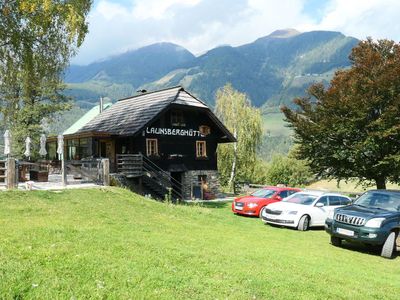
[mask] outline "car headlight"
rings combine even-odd
[[[297,211],[287,211],[287,214],[292,215],[296,215],[297,213]]]
[[[386,218],[374,218],[369,220],[368,220],[365,225],[366,227],[377,228],[381,227],[382,223],[385,219]]]
[[[249,203],[248,202],[247,207],[252,208],[253,208],[258,206],[258,203]]]
[[[334,213],[336,212],[332,211],[329,211],[327,217],[327,219],[333,219],[334,217]]]

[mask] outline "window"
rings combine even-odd
[[[205,136],[209,135],[210,133],[210,127],[205,125],[201,125],[199,128],[200,133]]]
[[[300,192],[292,195],[284,200],[283,201],[290,203],[295,203],[305,205],[311,205],[317,198],[317,196],[306,194],[308,193],[300,193]]]
[[[183,113],[182,111],[171,111],[171,125],[174,126],[186,126]]]
[[[89,139],[85,138],[83,138],[79,140],[78,156],[82,159],[82,158],[86,158],[90,156],[90,151],[89,147],[91,147],[91,143],[89,143]]]
[[[251,196],[253,196],[263,198],[268,198],[272,197],[275,193],[275,190],[267,189],[261,189],[252,193]]]
[[[156,139],[146,139],[146,152],[147,156],[157,156],[158,154],[158,140]]]
[[[287,197],[288,195],[288,191],[281,191],[279,194],[279,195],[282,199]]]
[[[57,149],[57,143],[55,142],[50,142],[47,144],[48,158],[51,160],[56,160],[58,158]]]
[[[328,197],[326,196],[324,196],[320,198],[317,203],[323,203],[325,207],[326,206],[328,205]]]
[[[341,205],[341,197],[335,196],[329,196],[329,205],[332,206],[337,206]]]
[[[204,141],[196,141],[196,157],[199,158],[203,158],[207,157],[206,148],[206,142]]]
[[[340,196],[341,204],[342,205],[349,205],[351,204],[351,200],[347,198],[341,197]]]

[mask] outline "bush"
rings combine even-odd
[[[284,184],[290,186],[303,186],[311,182],[314,178],[312,173],[305,161],[281,155],[275,155],[272,159],[267,168],[267,173],[266,175],[267,183],[271,185]]]

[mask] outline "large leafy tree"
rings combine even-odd
[[[308,89],[309,97],[295,99],[296,110],[286,107],[282,108],[287,120],[294,129],[296,142],[300,145],[298,152],[300,158],[307,159],[313,170],[326,177],[341,179],[357,178],[362,182],[375,182],[378,188],[385,188],[388,181],[399,182],[400,168],[400,45],[388,40],[378,40],[366,39],[353,49],[350,58],[352,65],[350,69],[338,71],[327,88],[320,84],[314,84]]]
[[[3,126],[11,130],[16,145],[22,145],[25,137],[30,136],[37,139],[42,130],[41,124],[44,119],[50,117],[56,112],[69,108],[66,99],[61,93],[64,87],[62,81],[63,71],[67,66],[71,57],[76,54],[77,49],[82,43],[87,31],[87,25],[86,18],[91,6],[91,0],[5,0],[0,2],[0,97]],[[22,146],[15,150],[20,154]]]
[[[222,183],[233,189],[234,180],[252,180],[254,176],[254,171],[257,161],[257,150],[261,142],[262,132],[262,127],[261,114],[260,110],[251,106],[251,102],[246,95],[235,90],[228,84],[217,92],[216,101],[216,114],[232,133],[237,140],[237,143],[219,145],[218,150],[218,164],[221,175]]]

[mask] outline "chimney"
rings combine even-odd
[[[100,97],[100,107],[99,112],[102,113],[103,111],[103,97]]]

